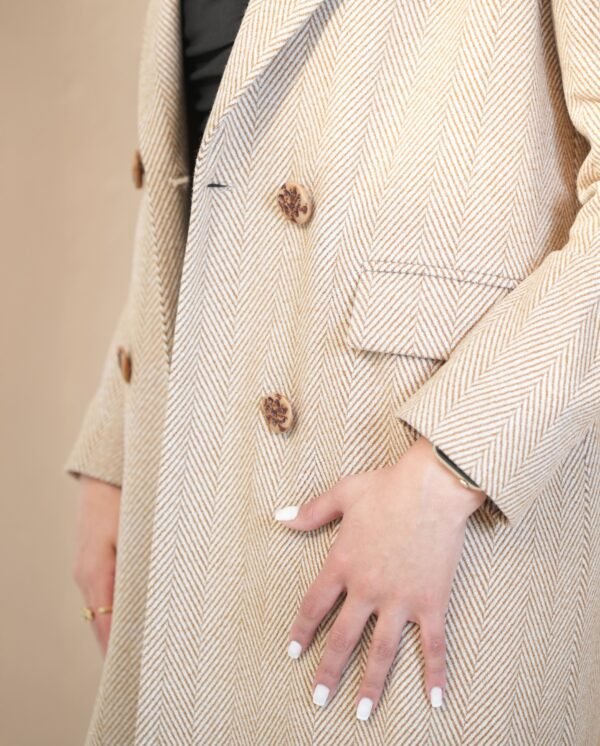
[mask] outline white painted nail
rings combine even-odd
[[[431,699],[431,703],[433,707],[440,707],[442,704],[442,687],[436,686],[431,689],[430,695]]]
[[[288,655],[292,658],[298,658],[302,651],[302,647],[300,643],[294,640],[289,643],[288,650]]]
[[[323,707],[326,704],[330,689],[328,687],[322,684],[317,684],[314,690],[313,695],[313,703]]]
[[[373,704],[373,700],[367,697],[362,697],[359,702],[357,708],[356,715],[358,719],[363,720],[367,720],[371,712]]]
[[[299,510],[299,506],[287,506],[277,510],[275,513],[275,519],[280,520],[293,520],[297,515]]]

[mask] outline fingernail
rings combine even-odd
[[[292,658],[298,658],[302,651],[302,647],[300,643],[294,640],[289,643],[288,650],[288,655]]]
[[[373,704],[373,700],[367,697],[360,698],[357,708],[356,715],[358,719],[363,720],[367,720],[371,712]]]
[[[274,515],[275,519],[280,520],[293,520],[297,515],[299,510],[299,506],[287,506],[277,510]]]
[[[431,703],[433,707],[440,707],[442,704],[442,687],[436,686],[431,689],[430,695],[431,699]]]
[[[317,684],[314,690],[313,695],[313,703],[320,706],[324,706],[326,704],[330,689],[328,687],[322,684]]]

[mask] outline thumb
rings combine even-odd
[[[283,522],[290,527],[299,530],[309,530],[317,528],[343,515],[343,510],[341,509],[339,496],[333,487],[303,504],[286,506],[277,510],[274,515],[275,519]]]

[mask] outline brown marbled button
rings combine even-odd
[[[131,381],[132,369],[132,363],[131,356],[123,346],[119,346],[117,350],[117,360],[123,379],[127,382]]]
[[[141,156],[140,149],[135,149],[132,165],[132,176],[134,185],[138,189],[142,188],[144,179],[144,168]]]
[[[278,191],[277,196],[277,201],[280,209],[285,218],[297,224],[304,224],[309,221],[313,213],[314,206],[312,197],[308,189],[303,185],[290,181],[283,184]]]
[[[261,400],[261,410],[270,431],[276,433],[282,433],[288,431],[292,426],[294,422],[294,413],[290,402],[286,396],[279,392],[274,392],[263,396]]]

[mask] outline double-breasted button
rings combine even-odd
[[[297,224],[303,224],[309,221],[312,215],[314,206],[312,197],[308,189],[302,185],[291,181],[287,181],[278,189],[277,198],[278,204],[285,218]]]
[[[119,346],[117,350],[117,361],[123,378],[126,382],[130,381],[132,373],[132,362],[131,357],[127,350],[123,347]]]
[[[142,188],[143,184],[144,176],[144,168],[141,156],[140,150],[136,149],[134,153],[132,165],[132,176],[135,187],[138,189]]]
[[[261,400],[261,409],[267,425],[270,431],[277,433],[281,433],[289,430],[292,426],[294,422],[294,413],[290,402],[284,394],[277,392],[264,395]]]

